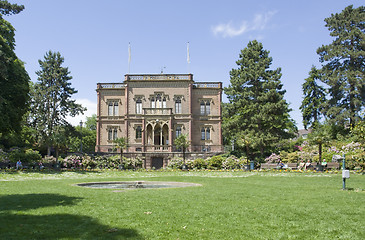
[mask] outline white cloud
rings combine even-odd
[[[215,26],[212,26],[212,31],[214,35],[220,35],[225,38],[228,37],[233,37],[241,35],[248,32],[263,30],[266,28],[267,24],[269,21],[276,13],[275,11],[271,11],[263,14],[256,14],[253,20],[249,22],[245,21],[244,21],[237,27],[235,27],[231,21],[225,24],[222,23]]]
[[[74,117],[68,116],[66,119],[70,124],[74,126],[79,125],[79,124],[81,120],[84,122],[86,121],[86,117],[90,117],[94,114],[96,114],[97,104],[96,102],[93,102],[88,99],[76,99],[76,103],[81,104],[82,106],[87,108],[87,112],[86,110],[83,115],[81,114],[78,115]]]

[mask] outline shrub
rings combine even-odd
[[[183,165],[183,159],[179,157],[175,157],[171,159],[168,163],[168,168],[177,169],[181,169]]]
[[[193,163],[193,168],[199,169],[203,169],[207,168],[207,162],[206,160],[201,158],[198,158],[194,160]]]
[[[241,161],[243,163],[242,161],[236,157],[232,155],[225,159],[222,163],[222,168],[225,169],[237,169],[241,167]],[[243,165],[245,164],[242,164],[242,166]]]
[[[224,158],[220,155],[216,155],[218,156],[214,156],[207,159],[207,168],[210,169],[220,169],[222,168],[222,164],[224,160]]]
[[[280,155],[278,155],[274,153],[273,152],[270,156],[265,159],[265,162],[270,163],[278,163],[281,159]]]
[[[27,149],[25,152],[25,158],[26,158],[28,162],[34,162],[32,163],[40,161],[42,158],[41,154],[38,151],[30,149]]]
[[[86,169],[86,168],[90,168],[93,169],[97,166],[97,162],[92,157],[88,155],[84,155],[82,158],[82,167]]]
[[[16,148],[11,148],[9,153],[8,156],[9,160],[14,163],[18,161],[19,160],[23,162],[24,163],[28,162],[27,161],[26,154],[25,156],[24,150],[23,152],[20,148],[14,147]]]
[[[284,151],[283,150],[280,154],[280,155],[282,162],[287,163],[297,163],[299,160],[299,153],[297,152],[292,152],[288,153]]]
[[[8,154],[4,151],[2,151],[4,150],[0,148],[0,161],[3,162],[8,160]]]
[[[69,155],[71,156],[67,156],[62,162],[62,165],[67,168],[80,168],[82,165],[82,158],[80,156],[74,155]]]

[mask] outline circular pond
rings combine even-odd
[[[125,181],[123,182],[95,182],[85,183],[75,184],[78,186],[91,188],[106,189],[142,189],[147,188],[145,189],[160,188],[175,188],[184,187],[201,186],[201,184],[190,183],[182,182],[173,182],[151,181]]]

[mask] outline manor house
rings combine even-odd
[[[144,157],[146,168],[158,168],[165,167],[171,158],[181,150],[174,147],[174,140],[181,134],[187,134],[190,145],[187,151],[187,156],[199,156],[203,154],[215,154],[223,152],[221,127],[222,121],[221,114],[222,82],[194,82],[192,74],[126,74],[123,83],[97,83],[97,133],[96,152],[114,152],[113,140],[124,136],[129,144],[124,151],[127,155],[140,155]]]

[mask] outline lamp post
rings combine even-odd
[[[80,130],[81,136],[80,147],[80,151],[82,154],[82,137],[83,139],[82,133],[82,129],[83,123],[81,119],[80,124]]]

